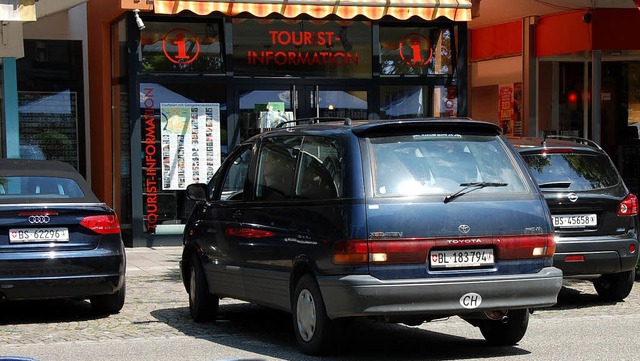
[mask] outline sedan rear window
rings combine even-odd
[[[0,178],[0,199],[27,198],[80,198],[85,196],[80,187],[75,180],[67,178],[53,177],[21,176],[12,176],[10,177],[4,177]]]
[[[618,175],[613,165],[607,156],[602,154],[551,153],[553,154],[523,154],[523,157],[529,168],[530,172],[535,180],[541,188],[559,188],[574,191],[580,191],[601,189],[611,187],[617,185],[619,181]]]
[[[521,192],[527,189],[520,173],[516,171],[517,167],[500,138],[495,136],[455,134],[441,134],[420,134],[370,138],[374,189],[375,196],[421,195],[430,194],[449,194],[474,184],[498,184],[502,186],[480,187],[476,192]]]

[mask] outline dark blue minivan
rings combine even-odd
[[[562,272],[551,265],[555,249],[550,211],[521,158],[496,125],[465,119],[431,119],[355,122],[346,119],[338,124],[312,121],[259,134],[241,144],[228,157],[208,184],[193,184],[188,187],[188,197],[197,203],[185,228],[181,270],[192,317],[197,321],[211,320],[217,314],[220,298],[231,297],[292,313],[297,342],[304,353],[319,354],[329,351],[343,329],[346,318],[369,317],[387,321],[415,324],[456,315],[477,326],[490,344],[513,345],[525,335],[531,310],[555,304],[562,284]]]

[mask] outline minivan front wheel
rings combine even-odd
[[[323,299],[315,278],[308,274],[301,277],[296,286],[293,301],[293,323],[296,339],[303,353],[311,355],[320,355],[326,353],[333,340],[338,339],[341,328],[339,325],[341,322],[337,320],[330,320],[327,315]]]
[[[634,270],[630,270],[625,272],[601,275],[600,277],[593,282],[598,295],[602,298],[609,301],[622,301],[631,293],[635,278]]]
[[[482,334],[487,342],[492,345],[501,346],[509,346],[517,344],[524,336],[528,327],[529,315],[529,309],[520,309],[516,310],[510,310],[507,314],[507,320],[483,320],[478,325]]]
[[[197,322],[202,322],[209,321],[215,318],[217,314],[219,306],[219,298],[216,296],[209,293],[208,285],[202,264],[198,257],[195,255],[191,257],[189,283],[189,309],[192,319]]]

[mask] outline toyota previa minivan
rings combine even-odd
[[[341,334],[349,331],[344,321],[359,316],[412,325],[457,315],[479,329],[489,344],[514,345],[524,337],[532,309],[555,305],[562,282],[562,272],[552,266],[555,245],[549,209],[519,155],[494,124],[464,119],[421,119],[361,122],[320,122],[316,118],[259,134],[245,141],[230,154],[208,184],[191,184],[186,191],[190,200],[197,202],[185,228],[181,271],[193,319],[200,321],[215,319],[221,297],[240,299],[291,313],[296,339],[302,353],[321,354],[335,350]]]

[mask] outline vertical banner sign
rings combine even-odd
[[[514,121],[513,131],[513,135],[517,136],[521,136],[525,133],[523,132],[522,109],[523,87],[521,82],[517,82],[519,83],[514,83],[513,104],[513,113],[512,117]]]
[[[513,110],[513,86],[509,84],[510,85],[499,85],[499,99],[498,118],[504,134],[507,135],[513,135],[513,120],[512,116]]]
[[[209,180],[220,165],[221,160],[220,145],[220,107],[218,103],[161,103],[160,114],[162,157],[162,190],[185,190],[188,184],[200,182],[204,183]]]

